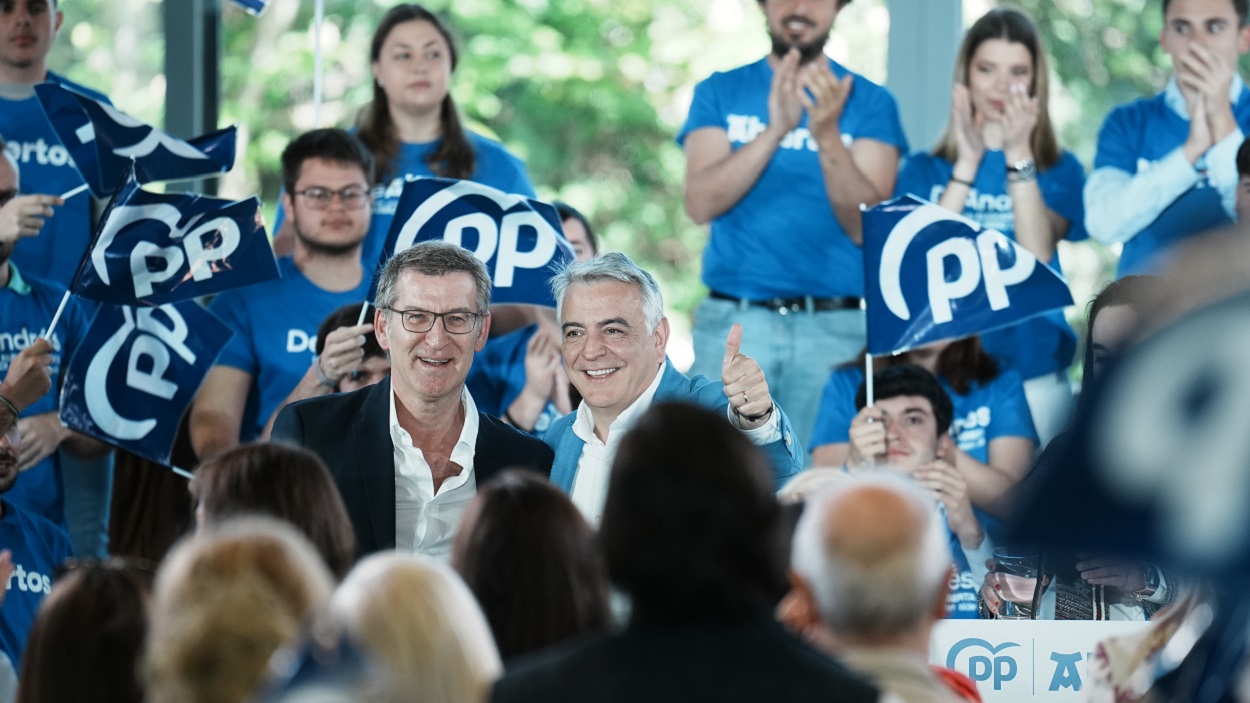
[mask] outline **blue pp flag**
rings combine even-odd
[[[1065,279],[1001,232],[982,228],[978,223],[915,196],[907,195],[878,205],[862,213],[866,296],[868,352],[873,355],[897,353],[936,341],[982,333],[1022,321],[1037,314],[1074,304]]]
[[[108,105],[59,85],[44,83],[35,86],[36,94],[50,123],[95,197],[103,199],[111,195],[133,159],[139,183],[149,183],[194,178],[229,171],[234,163],[236,147],[236,128],[232,126],[186,141],[174,137]]]
[[[276,261],[259,213],[259,202],[255,197],[237,202],[192,194],[157,194],[142,190],[130,172],[106,209],[69,289],[75,294],[96,301],[125,305],[160,304],[190,299],[280,277]]]
[[[66,372],[60,398],[60,418],[65,426],[164,465],[169,465],[172,447],[183,415],[222,348],[233,334],[228,327],[196,302],[186,302],[155,307],[101,306]]]
[[[468,249],[487,266],[492,278],[492,304],[529,304],[556,307],[548,283],[555,270],[574,259],[572,247],[563,234],[558,213],[551,205],[469,181],[432,178],[417,178],[405,183],[377,270],[395,253],[426,240],[446,240]]]
[[[260,15],[264,11],[268,4],[268,0],[231,0],[234,4],[241,7],[252,15]]]

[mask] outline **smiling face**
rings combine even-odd
[[[806,63],[820,56],[828,40],[835,19],[842,5],[842,0],[763,0],[763,9],[773,47],[773,54],[780,58],[793,48],[797,48],[801,55],[801,62]]]
[[[937,427],[937,421],[930,401],[924,396],[903,396],[875,400],[875,406],[883,412],[886,426],[886,460],[889,465],[905,471],[910,472],[936,459],[940,434]]]
[[[429,332],[417,333],[409,332],[403,325],[399,311],[418,310],[436,313],[458,312],[486,313],[478,309],[476,287],[472,276],[464,271],[441,276],[430,276],[407,270],[399,274],[393,306],[395,311],[379,310],[375,318],[375,329],[380,346],[390,353],[392,382],[397,396],[408,405],[458,398],[471,365],[474,353],[484,347],[490,324],[489,314],[482,316],[473,331],[463,334],[447,333],[443,317],[436,320]]]
[[[978,44],[967,68],[967,77],[970,97],[975,113],[991,117],[1000,117],[1003,113],[1013,86],[1022,86],[1031,94],[1034,89],[1034,63],[1032,54],[1024,44],[998,39],[989,39]]]
[[[619,280],[593,283],[574,283],[566,290],[561,311],[563,359],[568,376],[591,410],[597,428],[605,429],[651,385],[663,361],[669,330],[667,320],[662,318],[654,330],[648,331],[644,314],[641,293],[636,286]]]
[[[370,191],[366,175],[360,165],[343,163],[314,157],[306,159],[301,165],[294,191],[283,194],[283,204],[292,222],[297,242],[310,251],[334,255],[344,255],[357,252],[368,230],[372,214],[368,196],[363,206],[355,209],[345,206],[341,197],[335,195],[322,211],[315,208],[316,203],[299,193],[312,188],[318,188],[336,193],[350,187]]]
[[[45,71],[45,63],[47,55],[62,23],[62,15],[48,0],[0,0],[0,76],[7,82],[18,74],[29,71],[39,74]],[[43,75],[35,75],[36,80],[43,80]]]
[[[451,49],[444,35],[431,23],[419,20],[397,24],[387,36],[377,59],[372,65],[373,76],[386,95],[391,109],[412,113],[422,113],[438,109],[448,94],[452,70]]]

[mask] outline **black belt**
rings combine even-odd
[[[857,297],[843,297],[821,298],[806,296],[788,298],[776,297],[756,300],[745,299],[711,290],[708,297],[715,299],[730,301],[742,306],[759,307],[774,310],[781,314],[808,311],[812,312],[860,309],[861,305],[861,299]]]

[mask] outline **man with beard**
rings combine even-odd
[[[760,0],[773,46],[770,55],[746,66],[711,76],[697,86],[688,118],[678,138],[687,156],[685,206],[695,223],[711,223],[711,238],[703,259],[703,279],[711,293],[696,309],[693,333],[696,359],[690,373],[716,377],[726,336],[734,323],[743,325],[744,351],[756,359],[767,376],[775,398],[789,412],[801,444],[808,444],[825,379],[835,365],[853,358],[865,344],[864,318],[859,306],[864,288],[859,207],[873,205],[892,194],[899,158],[908,149],[894,98],[884,89],[827,58],[822,52],[836,16],[850,0]]]
[[[5,548],[0,553],[0,578],[4,578],[3,602],[0,606],[0,649],[18,669],[28,634],[43,598],[51,591],[51,582],[56,568],[73,555],[68,535],[61,527],[34,512],[11,501],[7,495],[0,502],[0,542]],[[18,480],[21,449],[21,433],[15,424],[0,439],[0,494],[8,494]]]
[[[327,393],[364,360],[363,344],[370,325],[342,327],[329,334],[322,355],[315,355],[317,331],[322,320],[343,304],[365,302],[371,281],[360,264],[360,248],[370,223],[373,159],[354,137],[340,129],[319,129],[298,136],[283,152],[284,205],[295,234],[293,254],[277,261],[282,278],[219,294],[209,308],[232,328],[235,334],[209,373],[192,408],[190,423],[191,442],[201,461],[266,433],[279,408],[293,400]]]

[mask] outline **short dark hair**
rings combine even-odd
[[[1140,313],[1152,309],[1163,291],[1163,279],[1153,275],[1132,275],[1115,280],[1105,286],[1089,303],[1087,315],[1087,331],[1084,360],[1085,379],[1090,379],[1090,373],[1093,368],[1093,345],[1088,341],[1098,315],[1107,307],[1127,306]],[[1241,154],[1239,150],[1238,158],[1240,163]]]
[[[475,595],[489,623],[503,660],[607,627],[610,621],[609,588],[606,568],[593,531],[570,499],[545,478],[528,471],[507,470],[480,488],[455,538],[451,562]]]
[[[295,526],[317,549],[329,569],[340,580],[351,568],[355,555],[355,534],[340,494],[326,466],[317,455],[303,448],[281,443],[259,442],[239,446],[213,458],[196,469],[191,489],[208,522],[217,523],[231,516],[261,514],[278,518]]]
[[[1230,0],[1236,13],[1239,18],[1241,24],[1244,25],[1250,20],[1250,0]],[[1167,12],[1172,0],[1162,0],[1162,13],[1166,21]]]
[[[686,404],[657,404],[648,410],[622,440],[614,459],[599,535],[612,580],[632,596],[634,614],[669,623],[738,616],[772,604],[772,597],[784,588],[787,557],[779,506],[773,493],[769,463],[761,451],[720,413]]]
[[[570,205],[562,201],[556,201],[552,203],[555,208],[562,223],[570,219],[578,221],[583,227],[594,254],[598,255],[599,249],[598,239],[593,228],[587,218],[579,211]]]
[[[1246,138],[1241,144],[1237,152],[1235,161],[1237,172],[1239,177],[1245,177],[1250,176],[1250,138]]]
[[[133,560],[116,558],[75,563],[60,576],[40,607],[30,632],[23,656],[16,700],[21,703],[86,700],[103,701],[107,703],[142,703],[145,689],[139,679],[138,662],[148,628],[147,606],[152,589],[153,572],[151,567]],[[64,666],[73,661],[74,673],[68,676]]]
[[[372,155],[353,135],[341,129],[328,128],[313,130],[300,135],[290,142],[283,151],[281,157],[283,185],[288,194],[293,193],[304,163],[308,159],[317,158],[340,164],[358,166],[362,171],[367,184],[373,184],[375,167]]]
[[[938,436],[950,430],[954,415],[952,399],[934,375],[919,366],[903,364],[884,368],[874,374],[874,400],[881,400],[901,396],[911,396],[924,397],[929,401],[937,423]],[[856,410],[863,409],[867,403],[866,382],[861,384],[856,396]]]
[[[491,278],[484,264],[465,248],[444,240],[427,240],[395,253],[384,265],[379,276],[375,301],[377,308],[389,312],[398,297],[398,282],[401,275],[410,270],[425,276],[441,277],[457,273],[467,273],[474,279],[476,294],[476,302],[479,307],[478,313],[488,312],[491,298]]]

